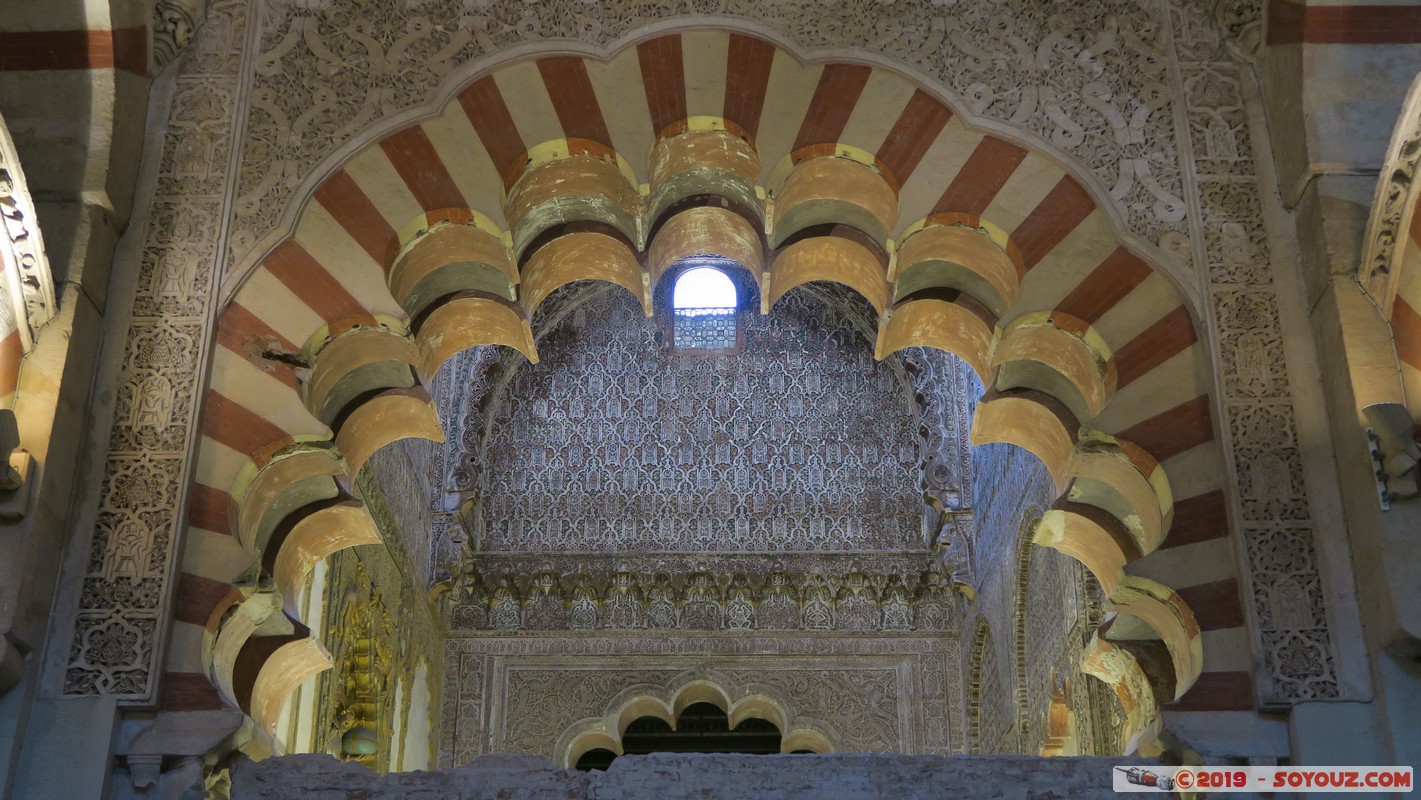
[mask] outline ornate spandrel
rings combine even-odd
[[[813,0],[718,0],[695,11],[746,20],[811,51],[869,51],[936,78],[964,111],[1016,126],[1080,161],[1111,189],[1132,229],[1152,243],[1187,229],[1185,193],[1167,81],[1167,55],[1155,6],[1096,2],[1074,4],[1068,13],[1043,14],[1028,0],[987,4],[926,2],[835,6],[831,14]],[[236,241],[254,241],[271,229],[292,190],[321,160],[377,120],[427,99],[456,67],[504,49],[538,41],[574,40],[593,47],[609,47],[643,26],[664,23],[671,9],[654,0],[533,7],[515,0],[473,4],[452,0],[400,4],[375,18],[355,0],[273,0],[267,9],[255,89],[270,100],[249,121],[244,135],[260,157],[244,160],[235,219]],[[1229,13],[1230,31],[1248,29],[1245,14]],[[1215,46],[1219,38],[1207,13]]]

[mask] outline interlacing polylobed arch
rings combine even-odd
[[[973,441],[1015,443],[1041,458],[1060,496],[1044,514],[1034,540],[1079,559],[1093,572],[1116,611],[1096,633],[1082,666],[1114,687],[1126,715],[1131,748],[1156,728],[1160,706],[1182,697],[1203,671],[1200,627],[1178,591],[1128,570],[1161,547],[1180,508],[1187,508],[1190,529],[1222,523],[1222,471],[1209,417],[1207,366],[1187,304],[1172,282],[1121,242],[1117,219],[1057,158],[973,128],[929,90],[889,70],[836,62],[803,62],[780,47],[750,36],[715,29],[662,36],[606,57],[554,56],[509,63],[462,88],[432,115],[353,150],[313,191],[290,232],[231,290],[221,316],[195,483],[184,582],[204,603],[180,613],[179,623],[201,628],[202,652],[174,648],[168,672],[203,675],[269,732],[290,689],[330,663],[299,617],[302,579],[318,559],[380,535],[350,489],[369,455],[400,438],[443,439],[427,387],[442,364],[462,350],[491,343],[513,348],[537,363],[530,321],[548,295],[571,282],[597,280],[623,287],[650,313],[652,291],[671,267],[689,256],[712,255],[743,264],[759,288],[762,314],[793,288],[814,281],[834,281],[858,291],[880,316],[876,357],[924,345],[963,357],[987,388],[973,420]],[[656,63],[673,40],[676,54],[718,52],[748,64],[670,86]],[[1165,559],[1149,573],[1192,585],[1187,565]]]

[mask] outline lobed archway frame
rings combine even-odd
[[[841,752],[841,738],[827,723],[801,715],[770,688],[758,686],[727,688],[728,682],[714,675],[685,675],[672,682],[673,688],[644,685],[627,687],[612,700],[602,717],[579,720],[568,727],[554,745],[553,760],[565,768],[573,768],[582,756],[592,750],[603,749],[624,756],[622,738],[631,722],[644,717],[654,717],[665,722],[675,730],[682,712],[696,703],[710,703],[725,712],[732,730],[748,718],[762,719],[775,725],[781,732],[781,753],[808,751],[818,754]]]
[[[379,540],[374,524],[350,488],[371,453],[400,438],[443,439],[427,387],[442,364],[462,350],[493,343],[516,349],[537,363],[529,322],[546,296],[572,281],[600,280],[624,287],[648,309],[658,279],[685,256],[714,255],[739,261],[760,286],[762,313],[798,285],[828,279],[857,290],[880,315],[877,358],[914,346],[938,347],[966,360],[988,388],[973,423],[973,441],[1015,443],[1040,457],[1061,497],[1044,515],[1034,539],[1082,561],[1100,582],[1114,610],[1095,637],[1081,666],[1113,686],[1125,710],[1131,749],[1157,731],[1160,706],[1182,696],[1203,671],[1200,628],[1178,591],[1124,569],[1159,548],[1169,531],[1182,474],[1193,496],[1220,490],[1192,472],[1222,473],[1209,417],[1209,368],[1189,296],[1130,245],[1106,192],[1048,148],[967,119],[934,88],[887,68],[835,60],[810,61],[765,38],[714,27],[675,34],[676,48],[724,46],[735,59],[766,63],[756,105],[754,77],[726,69],[719,114],[696,114],[706,87],[682,81],[679,104],[656,63],[670,34],[628,43],[608,54],[521,53],[452,91],[429,117],[388,122],[338,159],[287,217],[286,235],[225,285],[192,492],[190,531],[230,533],[237,547],[203,548],[186,559],[183,572],[233,587],[205,616],[201,653],[174,653],[169,664],[199,664],[224,697],[271,733],[289,691],[330,664],[299,618],[302,580],[316,562],[347,546]],[[874,90],[846,112],[837,98],[853,84]]]

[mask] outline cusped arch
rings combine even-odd
[[[702,206],[688,209],[667,218],[653,236],[646,254],[649,284],[653,292],[664,276],[680,261],[697,256],[712,256],[733,261],[744,267],[759,285],[766,281],[764,247],[758,232],[748,219],[729,210],[713,206]]]
[[[722,199],[724,206],[730,207],[763,224],[764,208],[763,191],[759,185],[761,169],[760,157],[752,136],[742,127],[721,117],[698,116],[676,123],[659,133],[648,159],[648,191],[646,220],[653,229],[680,204],[697,196],[714,196]]]
[[[388,280],[392,295],[413,319],[421,318],[439,298],[462,291],[482,291],[512,301],[516,299],[515,287],[520,277],[501,231],[487,217],[465,209],[440,209],[426,216],[416,231],[405,241],[390,268]],[[443,218],[430,225],[433,214]]]
[[[600,224],[612,228],[636,246],[640,246],[642,235],[641,223],[643,202],[633,175],[620,154],[597,142],[570,138],[538,143],[528,151],[521,174],[508,190],[504,205],[504,215],[510,228],[513,253],[521,261],[539,239],[558,226],[580,223]]]
[[[772,189],[773,203],[770,225],[772,232],[771,247],[779,247],[796,234],[817,225],[842,224],[859,230],[884,251],[900,216],[897,192],[874,162],[844,148],[821,146],[790,154],[791,164],[782,182]]]
[[[1020,256],[1005,233],[978,219],[973,226],[959,215],[938,214],[913,224],[897,241],[895,265],[890,278],[894,283],[894,301],[898,302],[913,294],[932,288],[952,290],[968,295],[986,307],[994,318],[1000,318],[1016,303],[1025,271]]]

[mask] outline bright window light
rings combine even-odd
[[[673,297],[673,308],[677,310],[706,309],[731,309],[737,306],[737,297],[735,287],[727,275],[718,269],[707,267],[698,267],[682,273],[675,285]]]

